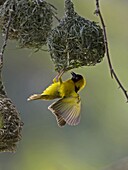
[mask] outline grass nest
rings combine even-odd
[[[44,0],[6,0],[4,4],[0,6],[0,25],[3,31],[3,33],[5,33],[6,25],[9,19],[9,17],[10,9],[13,13],[9,32],[9,39],[17,39],[20,47],[35,48],[39,49],[44,45],[46,45],[46,42],[48,35],[52,28],[53,17],[56,13],[55,14],[56,10],[54,6],[48,3]]]
[[[0,152],[15,152],[17,146],[17,142],[21,139],[21,132],[23,124],[19,116],[19,114],[15,107],[12,103],[10,99],[4,95],[0,94]]]
[[[93,66],[101,62],[103,58],[105,53],[105,49],[103,32],[101,28],[96,22],[92,21],[91,21],[80,16],[74,11],[74,7],[72,2],[69,0],[65,0],[65,15],[61,20],[58,26],[53,29],[50,34],[48,38],[48,47],[50,52],[51,58],[55,66],[55,70],[59,72],[60,70],[64,69],[65,71],[83,66]]]

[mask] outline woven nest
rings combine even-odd
[[[48,45],[52,60],[55,65],[55,70],[59,71],[62,69],[69,70],[75,68],[77,68],[83,66],[93,66],[101,62],[104,56],[105,52],[105,50],[103,32],[99,25],[96,22],[88,20],[80,16],[75,12],[74,11],[73,3],[69,0],[65,0],[65,14],[64,18],[60,21],[59,25],[51,31],[50,35],[48,38]]]
[[[33,48],[37,48],[39,49],[44,45],[46,44],[46,40],[49,32],[51,31],[52,25],[53,17],[55,14],[55,7],[44,0],[6,0],[6,1],[3,5],[0,10],[0,14],[1,16],[0,18],[1,22],[1,26],[3,30],[3,33],[5,33],[5,30],[7,22],[8,22],[10,9],[14,11],[13,12],[9,33],[9,39],[14,39],[18,40],[20,48],[21,47]]]
[[[15,107],[12,103],[11,100],[3,95],[0,95],[0,152],[14,152],[16,149],[17,143],[21,138],[21,132],[23,124],[20,119],[19,114]]]

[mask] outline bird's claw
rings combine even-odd
[[[65,69],[62,69],[53,80],[53,82],[57,82],[60,81],[61,78],[65,71],[63,70]]]

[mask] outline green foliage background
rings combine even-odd
[[[124,157],[128,156],[128,105],[122,93],[118,88],[116,82],[111,79],[106,57],[102,63],[94,67],[85,67],[73,70],[85,76],[87,80],[87,85],[80,95],[82,99],[82,116],[81,123],[75,127],[71,127],[67,126],[61,129],[57,126],[55,118],[47,109],[47,108],[52,102],[40,101],[27,102],[27,97],[34,93],[39,93],[48,86],[56,74],[54,71],[54,67],[47,52],[39,51],[41,52],[34,53],[30,50],[16,48],[16,42],[9,41],[5,56],[4,64],[3,77],[8,94],[21,113],[21,117],[24,123],[23,136],[21,141],[15,154],[7,153],[0,153],[0,170],[100,170],[105,166]],[[101,0],[101,8],[106,24],[110,51],[114,67],[118,75],[126,88],[128,89],[128,30],[128,0]],[[98,17],[94,16],[93,13],[95,9],[95,0],[73,0],[77,12],[81,15],[92,20],[99,22]],[[59,17],[63,17],[63,1],[49,0],[52,3],[58,8]],[[65,79],[70,77],[70,72],[63,77]]]

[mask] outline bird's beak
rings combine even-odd
[[[75,78],[76,76],[77,75],[73,72],[71,72],[72,77]]]

